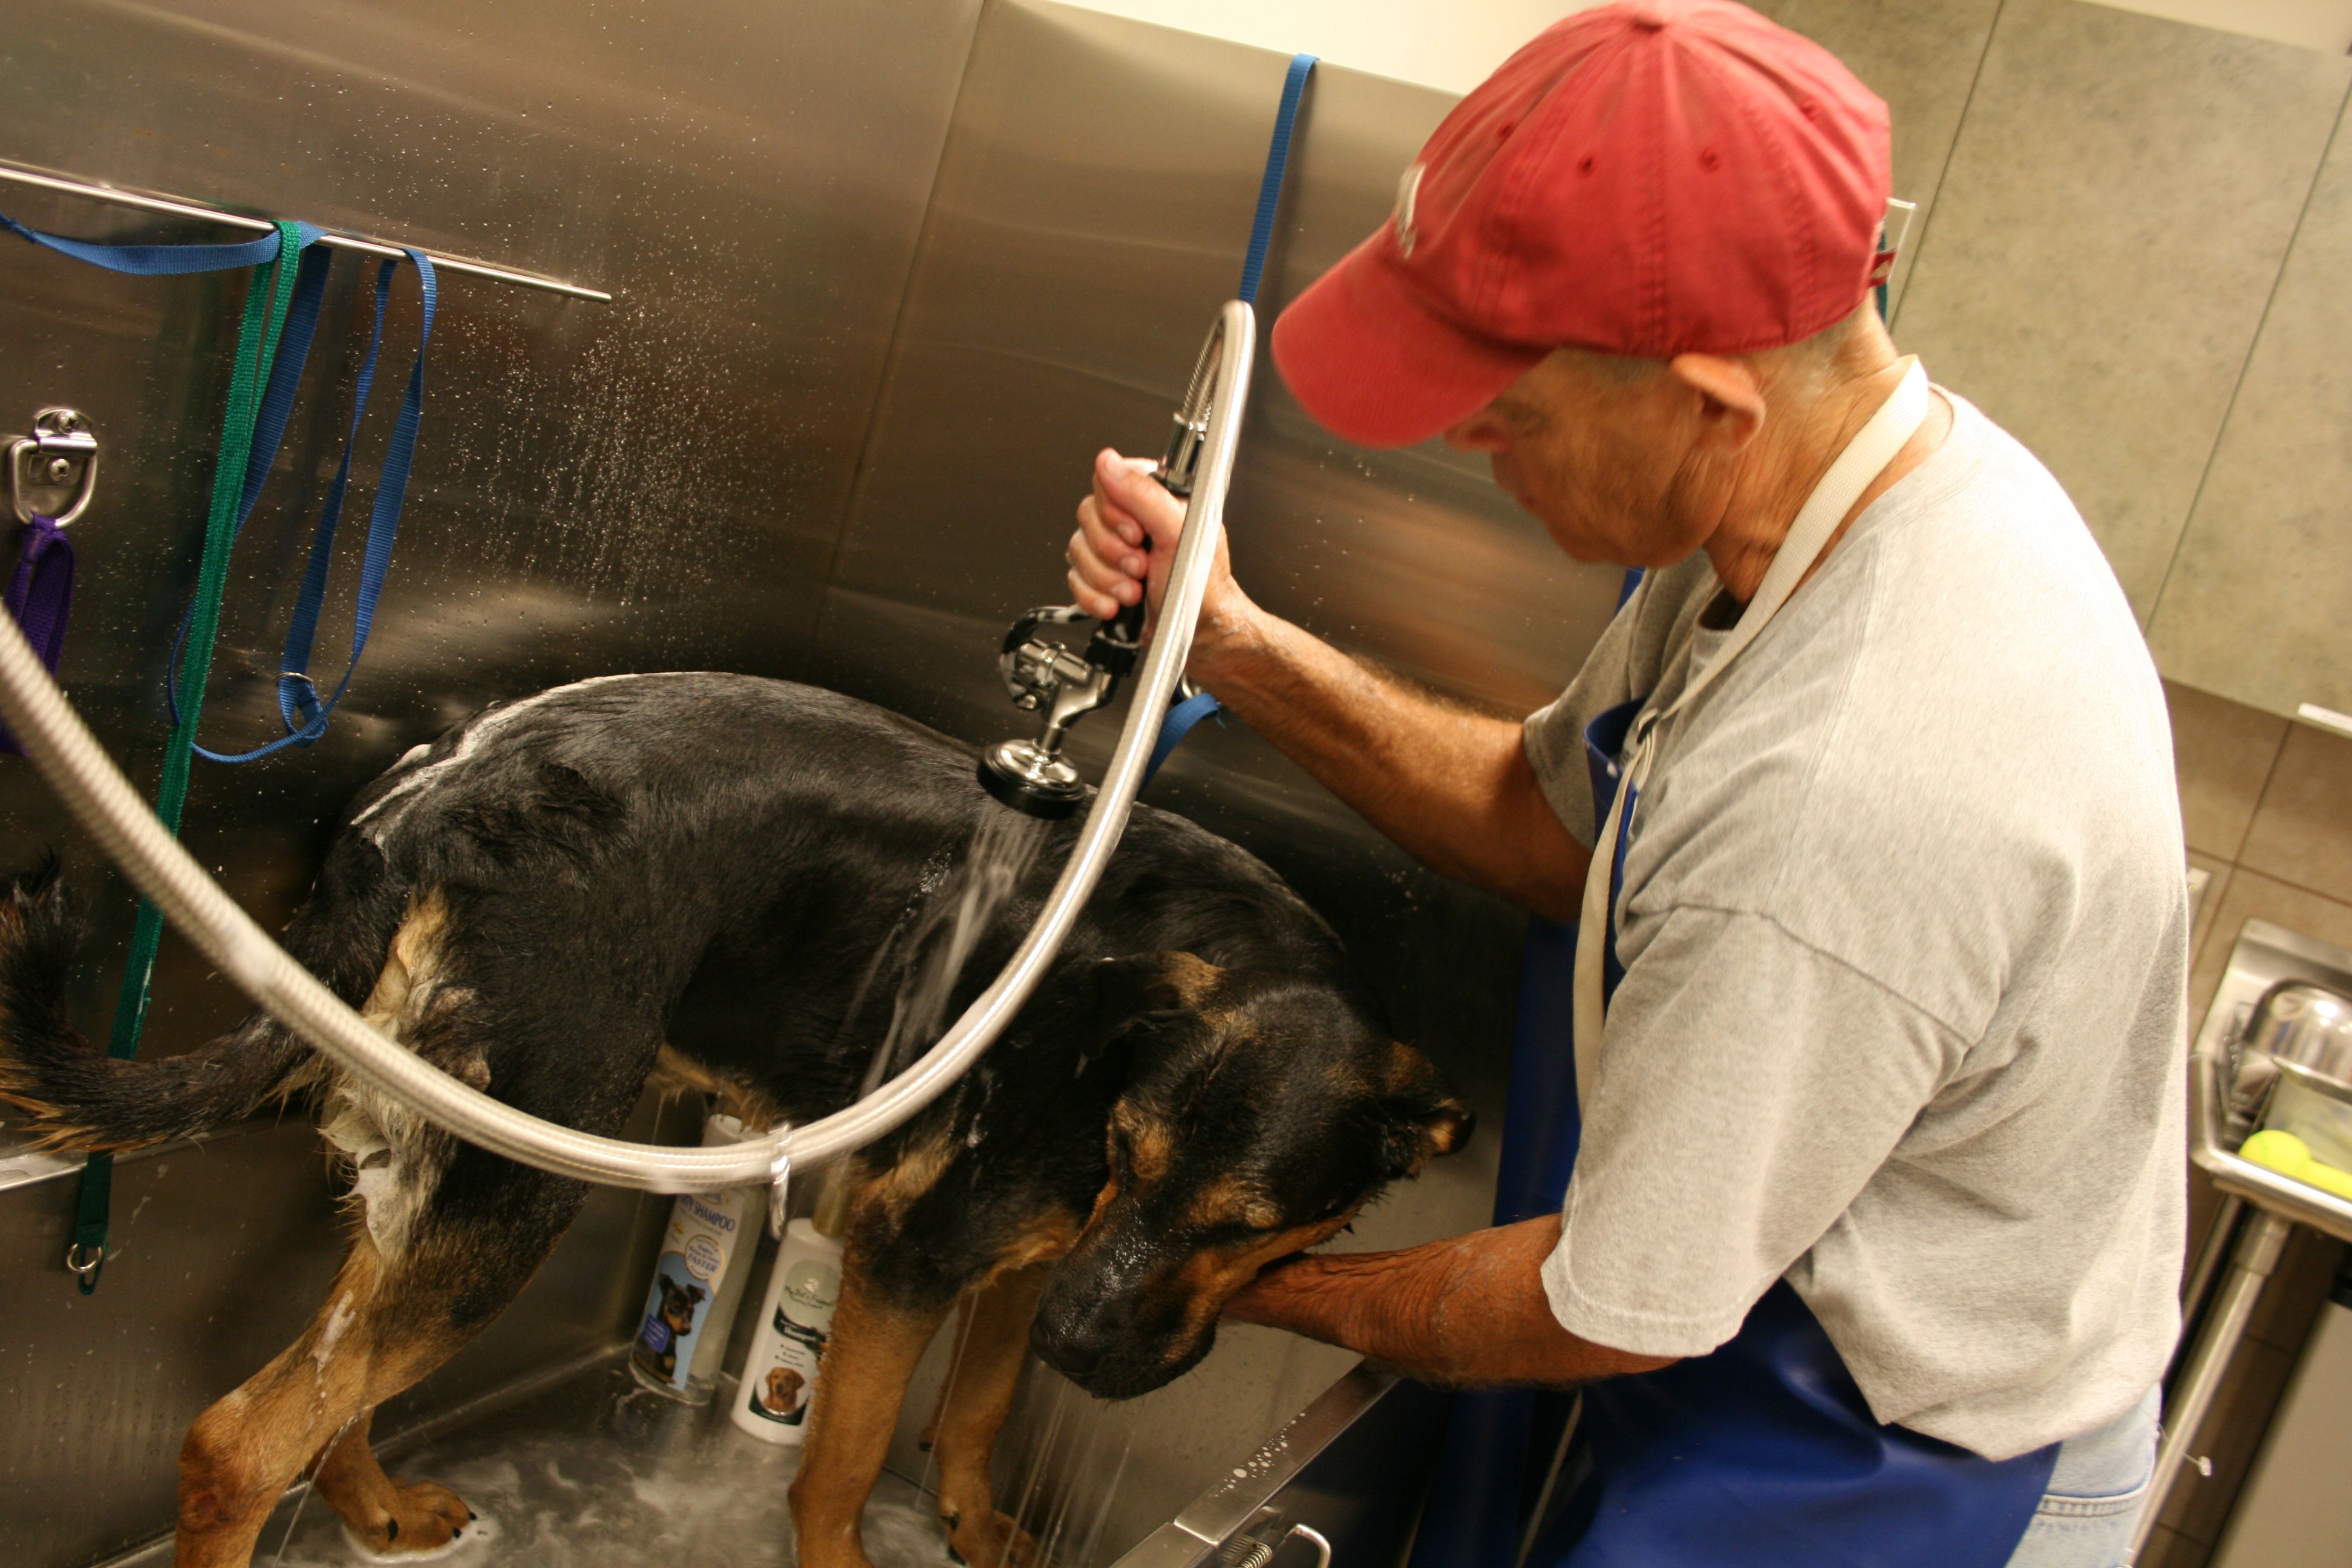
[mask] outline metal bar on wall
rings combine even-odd
[[[34,169],[0,163],[0,181],[101,201],[109,204],[169,216],[218,223],[254,233],[268,232],[274,226],[269,221],[184,201],[127,191]],[[612,301],[611,293],[584,286],[461,258],[427,251],[436,268],[600,303]],[[319,242],[338,248],[392,259],[405,254],[400,247],[368,238],[325,230]]]

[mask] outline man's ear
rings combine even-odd
[[[1697,396],[1704,438],[1721,451],[1737,451],[1756,438],[1766,423],[1768,405],[1763,387],[1751,363],[1710,354],[1686,353],[1669,361],[1668,372]]]
[[[1105,960],[1096,963],[1087,977],[1096,1038],[1108,1037],[1141,1016],[1153,1013],[1200,1011],[1215,988],[1223,971],[1190,953],[1179,951],[1162,951]]]
[[[1475,1111],[1447,1092],[1433,1066],[1420,1052],[1400,1042],[1392,1045],[1381,1089],[1381,1109],[1387,1129],[1387,1174],[1391,1180],[1414,1176],[1433,1157],[1451,1153],[1465,1145],[1475,1128]]]

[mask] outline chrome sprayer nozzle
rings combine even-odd
[[[999,802],[1021,813],[1045,820],[1058,820],[1071,816],[1093,792],[1068,763],[1030,741],[1014,739],[1001,742],[984,751],[978,767],[979,783]]]

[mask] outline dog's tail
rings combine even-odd
[[[300,1086],[314,1058],[301,1041],[266,1013],[256,1011],[234,1031],[184,1055],[152,1059],[110,1059],[78,1032],[65,1009],[66,984],[84,936],[84,922],[75,900],[60,882],[53,857],[31,872],[0,883],[0,1100],[26,1112],[40,1146],[77,1152],[123,1151],[212,1131],[245,1119],[272,1099]],[[373,945],[378,966],[397,925],[397,905],[393,920]],[[317,897],[287,933],[290,943],[321,899]],[[321,975],[341,992],[352,977]]]

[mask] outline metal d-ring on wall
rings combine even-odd
[[[174,198],[133,192],[20,165],[0,163],[0,182],[68,195],[156,214],[220,224],[256,234],[270,233],[276,226],[267,220]],[[611,302],[610,292],[542,276],[430,251],[425,252],[437,270],[459,273],[590,301]],[[327,228],[317,242],[330,247],[391,259],[400,258],[405,253],[398,247]]]
[[[497,1153],[561,1176],[665,1194],[782,1183],[795,1161],[808,1165],[859,1148],[900,1126],[959,1079],[1002,1033],[1041,981],[1101,876],[1140,788],[1161,720],[1185,665],[1215,552],[1250,381],[1256,329],[1250,306],[1234,300],[1221,308],[1205,353],[1214,356],[1213,397],[1197,478],[1176,552],[1157,635],[1144,659],[1128,716],[1097,798],[1043,910],[1007,965],[926,1055],[873,1095],[811,1124],[724,1147],[698,1150],[641,1144],[586,1133],[521,1112],[447,1075],[379,1034],[279,947],[171,837],[68,703],[11,618],[0,616],[0,711],[54,791],[139,889],[238,987],[354,1078],[402,1101],[449,1132]]]

